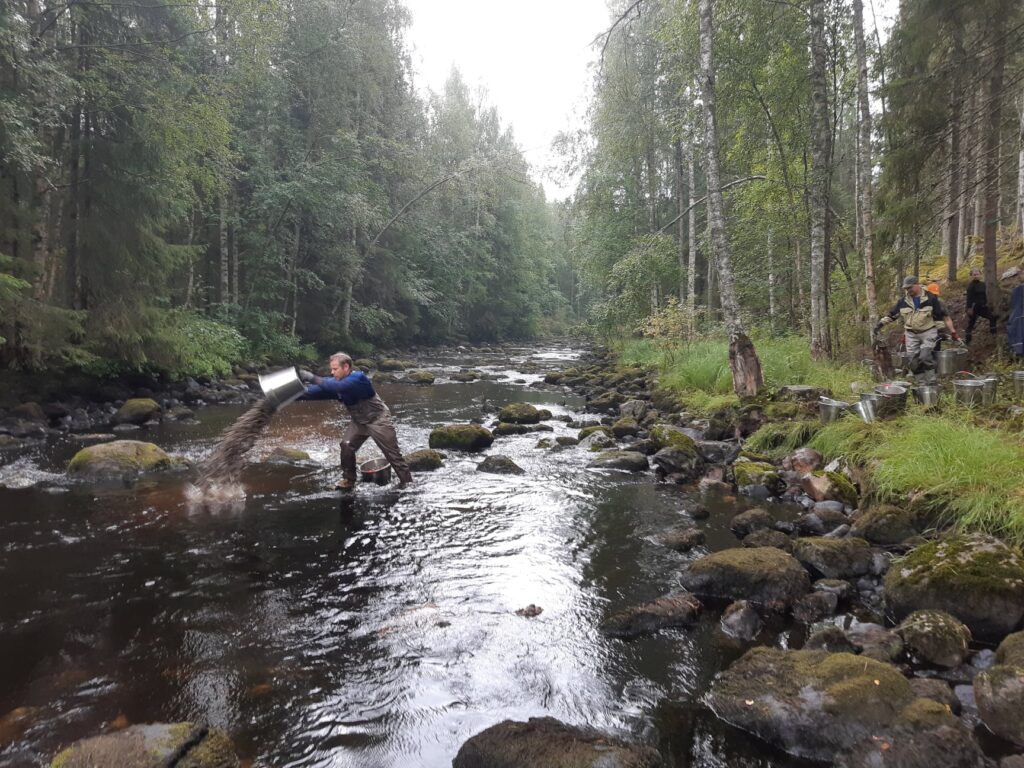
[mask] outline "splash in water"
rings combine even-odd
[[[276,405],[267,399],[262,399],[240,417],[225,431],[209,457],[201,464],[197,483],[186,490],[187,499],[193,503],[211,503],[215,505],[231,505],[244,499],[244,490],[238,480],[245,463],[245,455],[250,451],[276,411]]]

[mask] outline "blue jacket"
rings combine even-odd
[[[370,379],[361,371],[353,371],[347,376],[340,380],[330,377],[320,378],[320,383],[307,386],[305,394],[298,399],[304,400],[324,400],[337,399],[350,408],[363,401],[372,399],[377,395]]]

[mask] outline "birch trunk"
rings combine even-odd
[[[873,328],[878,319],[873,250],[872,171],[872,119],[870,108],[866,46],[864,37],[863,8],[862,0],[854,0],[855,36],[858,73],[858,96],[860,116],[858,151],[858,160],[861,225],[865,278],[866,302],[868,306],[868,323]]]
[[[695,155],[696,149],[695,145],[690,148],[688,160],[688,184],[689,188],[688,199],[688,247],[687,298],[687,313],[691,334],[694,330],[696,306],[696,282],[697,260],[696,225]]]
[[[1024,90],[1018,98],[1018,115],[1019,119],[1018,132],[1018,170],[1017,193],[1015,220],[1019,236],[1024,237]]]
[[[810,198],[810,322],[811,332],[810,345],[812,358],[818,360],[828,357],[830,353],[826,290],[826,215],[828,203],[827,180],[829,120],[825,77],[827,56],[823,0],[810,0],[811,73],[812,106],[811,135],[812,164]]]
[[[984,240],[983,244],[984,262],[984,275],[989,306],[999,307],[999,286],[997,268],[997,231],[999,216],[999,170],[1000,122],[1003,93],[1003,82],[1006,58],[1006,36],[1003,14],[997,14],[993,21],[993,47],[991,68],[987,84],[987,94],[984,149],[985,154],[984,195]]]

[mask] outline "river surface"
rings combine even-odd
[[[0,455],[0,718],[0,767],[44,765],[63,744],[127,723],[201,721],[228,731],[248,766],[448,766],[464,740],[498,721],[548,715],[658,746],[670,766],[789,766],[798,764],[714,721],[696,702],[716,672],[745,650],[721,634],[714,610],[697,627],[627,642],[603,638],[596,628],[608,613],[677,589],[677,573],[688,557],[654,544],[652,535],[683,520],[682,509],[694,500],[679,487],[655,484],[652,476],[588,470],[582,449],[552,452],[534,447],[544,433],[498,438],[488,452],[510,455],[527,473],[518,477],[475,472],[480,456],[451,453],[443,469],[423,475],[407,490],[363,484],[349,496],[334,492],[343,409],[336,403],[294,403],[277,414],[251,455],[244,503],[216,511],[191,509],[185,500],[186,477],[168,477],[129,488],[69,483],[62,476],[67,460],[88,440],[65,438],[34,449]],[[377,389],[393,409],[403,451],[425,447],[431,427],[484,416],[488,407],[524,400],[562,414],[581,415],[583,400],[558,390],[531,388],[545,370],[570,366],[579,353],[561,346],[424,357],[418,362],[440,376],[433,386],[382,383]],[[197,409],[198,425],[170,423],[132,435],[198,461],[243,408],[218,406]],[[744,505],[727,498],[702,500],[713,514],[701,522],[710,550],[736,545],[727,522]],[[314,463],[303,467],[271,465],[260,461],[277,445],[308,450]],[[498,374],[498,380],[456,384],[443,377],[463,365]],[[515,613],[532,603],[544,611],[531,619]],[[554,420],[555,436],[578,431]],[[376,455],[370,442],[360,458]]]

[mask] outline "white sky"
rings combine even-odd
[[[521,0],[505,4],[490,0],[403,0],[413,17],[407,40],[411,43],[417,88],[440,93],[454,65],[472,89],[484,88],[487,93],[486,102],[496,107],[505,125],[511,124],[518,143],[550,199],[563,199],[572,192],[543,176],[544,169],[557,162],[549,148],[558,131],[580,128],[592,80],[587,67],[599,55],[590,43],[610,26],[612,17],[605,0]],[[866,0],[865,5],[865,27],[873,31],[872,4],[884,39],[896,12],[898,0]]]

